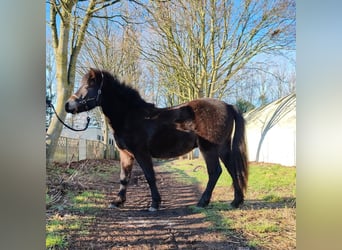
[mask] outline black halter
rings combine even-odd
[[[79,97],[74,94],[73,96],[77,98],[78,99],[76,99],[79,104],[85,105],[86,112],[87,111],[89,110],[88,105],[92,103],[94,107],[99,106],[101,104],[101,100],[100,98],[102,93],[102,89],[104,80],[104,76],[102,71],[101,70],[101,76],[102,78],[101,82],[100,87],[97,92],[97,96],[95,97],[90,97],[92,98],[87,97],[87,95],[83,98],[84,97]],[[96,103],[93,103],[94,102]]]

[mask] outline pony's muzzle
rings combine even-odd
[[[68,113],[76,113],[77,111],[77,102],[73,100],[68,100],[65,104],[65,111]]]

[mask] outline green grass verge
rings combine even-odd
[[[295,194],[295,187],[296,169],[292,167],[285,167],[278,165],[249,165],[249,174],[248,189],[267,193],[275,190],[288,192],[292,195]],[[184,181],[188,183],[204,184],[208,181],[208,177],[204,161],[200,159],[194,160],[177,160],[163,164],[163,168],[176,172],[184,177]],[[222,170],[223,170],[221,175],[216,185],[216,186],[220,187],[230,186],[232,182],[230,176],[221,162]],[[290,185],[293,189],[288,189]]]
[[[70,241],[70,235],[78,234],[85,235],[89,234],[88,227],[90,223],[93,223],[97,213],[105,207],[104,196],[100,191],[94,191],[88,187],[89,183],[96,183],[101,180],[108,180],[112,178],[114,173],[118,173],[120,170],[119,166],[114,166],[110,163],[106,162],[94,166],[93,161],[80,161],[69,164],[65,163],[47,166],[47,181],[46,200],[47,208],[46,231],[46,249],[67,249]],[[74,177],[67,183],[70,185],[63,189],[63,197],[56,202],[54,200],[56,193],[59,198],[61,194],[55,192],[60,189],[61,180],[69,180],[70,176]],[[84,191],[78,190],[78,182],[86,184],[88,190]]]
[[[55,207],[58,210],[62,210],[67,215],[61,216],[57,213],[53,216],[48,219],[46,225],[46,249],[62,249],[68,247],[68,242],[67,235],[72,231],[76,231],[80,234],[85,235],[89,233],[87,229],[87,225],[93,221],[95,217],[96,213],[102,209],[103,205],[100,204],[104,198],[103,194],[96,191],[85,191],[79,194],[71,192],[67,194],[67,198],[69,203],[61,208],[60,205]]]
[[[204,209],[191,206],[190,210],[195,213],[203,213],[206,219],[212,223],[212,230],[217,230],[246,246],[259,249],[290,249],[295,248],[295,223],[296,169],[275,165],[266,164],[264,165],[250,165],[248,187],[245,204],[241,209],[232,209],[229,204],[233,197],[232,183],[231,178],[222,164],[223,171],[217,183],[210,203],[208,207]],[[208,179],[205,163],[199,159],[190,161],[186,160],[178,160],[164,163],[162,166],[166,170],[174,172],[179,176],[184,183],[198,185],[201,190],[204,190]]]

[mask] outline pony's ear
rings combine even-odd
[[[96,76],[96,72],[95,74],[96,70],[94,68],[90,68],[89,73],[90,79],[94,79]]]

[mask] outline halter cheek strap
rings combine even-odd
[[[102,92],[102,90],[104,79],[104,75],[101,69],[100,73],[101,71],[101,76],[102,78],[100,88],[98,89],[98,93],[96,98],[96,102],[98,106],[100,103],[100,96]]]

